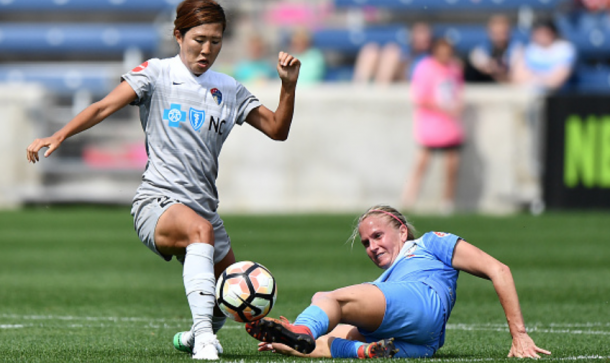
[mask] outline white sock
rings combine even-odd
[[[183,276],[186,293],[189,305],[192,313],[193,323],[191,330],[194,333],[196,341],[202,339],[205,341],[213,339],[214,335],[212,328],[212,317],[215,304],[215,288],[214,265],[213,261],[214,247],[208,244],[202,243],[194,243],[187,246],[183,272]]]

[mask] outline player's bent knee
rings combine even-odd
[[[311,300],[313,303],[316,300],[327,297],[327,296],[329,292],[327,291],[321,291],[323,292],[318,292],[314,294]]]
[[[188,227],[187,234],[188,238],[187,245],[194,243],[204,243],[214,245],[214,230],[212,224],[208,221],[202,218],[196,220],[191,222]]]

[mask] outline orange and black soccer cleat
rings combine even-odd
[[[281,316],[281,320],[270,318],[265,318],[252,322],[246,323],[246,330],[251,336],[260,341],[270,343],[282,343],[301,353],[308,354],[314,350],[316,345],[315,339],[308,327],[292,324],[285,318]]]
[[[395,347],[393,342],[394,338],[390,338],[367,344],[360,346],[358,350],[358,358],[362,359],[377,358],[391,358],[399,351]]]

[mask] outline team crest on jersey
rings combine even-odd
[[[133,69],[132,68],[132,72],[136,72],[134,73],[140,72],[147,68],[149,64],[149,62],[147,61],[138,66]]]
[[[216,88],[214,88],[210,90],[212,96],[218,105],[220,105],[222,101],[222,93]]]
[[[432,232],[439,237],[445,237],[449,234],[442,232]]]
[[[189,115],[189,117],[190,123],[194,130],[197,131],[202,127],[205,121],[205,116],[206,114],[204,110],[197,110],[193,108],[190,108]]]

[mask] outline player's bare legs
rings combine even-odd
[[[338,324],[331,332],[316,339],[316,345],[315,350],[308,354],[304,354],[297,351],[284,344],[278,343],[269,343],[263,342],[259,343],[258,348],[259,351],[271,351],[287,355],[312,358],[332,358],[331,351],[331,344],[335,338],[340,338],[348,340],[365,342],[365,338],[358,332],[358,329],[350,325],[344,324]]]
[[[414,205],[418,196],[423,178],[429,166],[432,154],[430,150],[426,148],[420,148],[417,154],[413,171],[406,184],[404,189],[402,198],[403,206],[408,209]]]
[[[446,214],[451,214],[454,208],[453,208],[455,196],[455,192],[457,183],[457,179],[460,161],[460,157],[459,150],[454,149],[445,151],[445,164],[446,178],[444,190],[443,195],[443,203],[442,212]]]
[[[328,292],[319,293],[314,296],[311,306],[301,313],[293,325],[285,321],[267,318],[246,325],[247,332],[257,339],[267,343],[280,342],[301,353],[310,354],[314,351],[316,355],[325,356],[329,354],[331,341],[327,341],[328,351],[323,347],[317,348],[317,339],[333,330],[341,323],[357,326],[367,330],[374,331],[381,325],[385,312],[385,296],[376,286],[369,284],[359,284]]]
[[[186,293],[193,319],[192,331],[195,337],[193,351],[195,359],[202,359],[213,360],[218,359],[218,353],[223,351],[212,330],[212,322],[215,305],[214,232],[211,223],[183,204],[173,204],[160,217],[155,230],[155,244],[160,253],[166,255],[185,255],[183,276]]]

